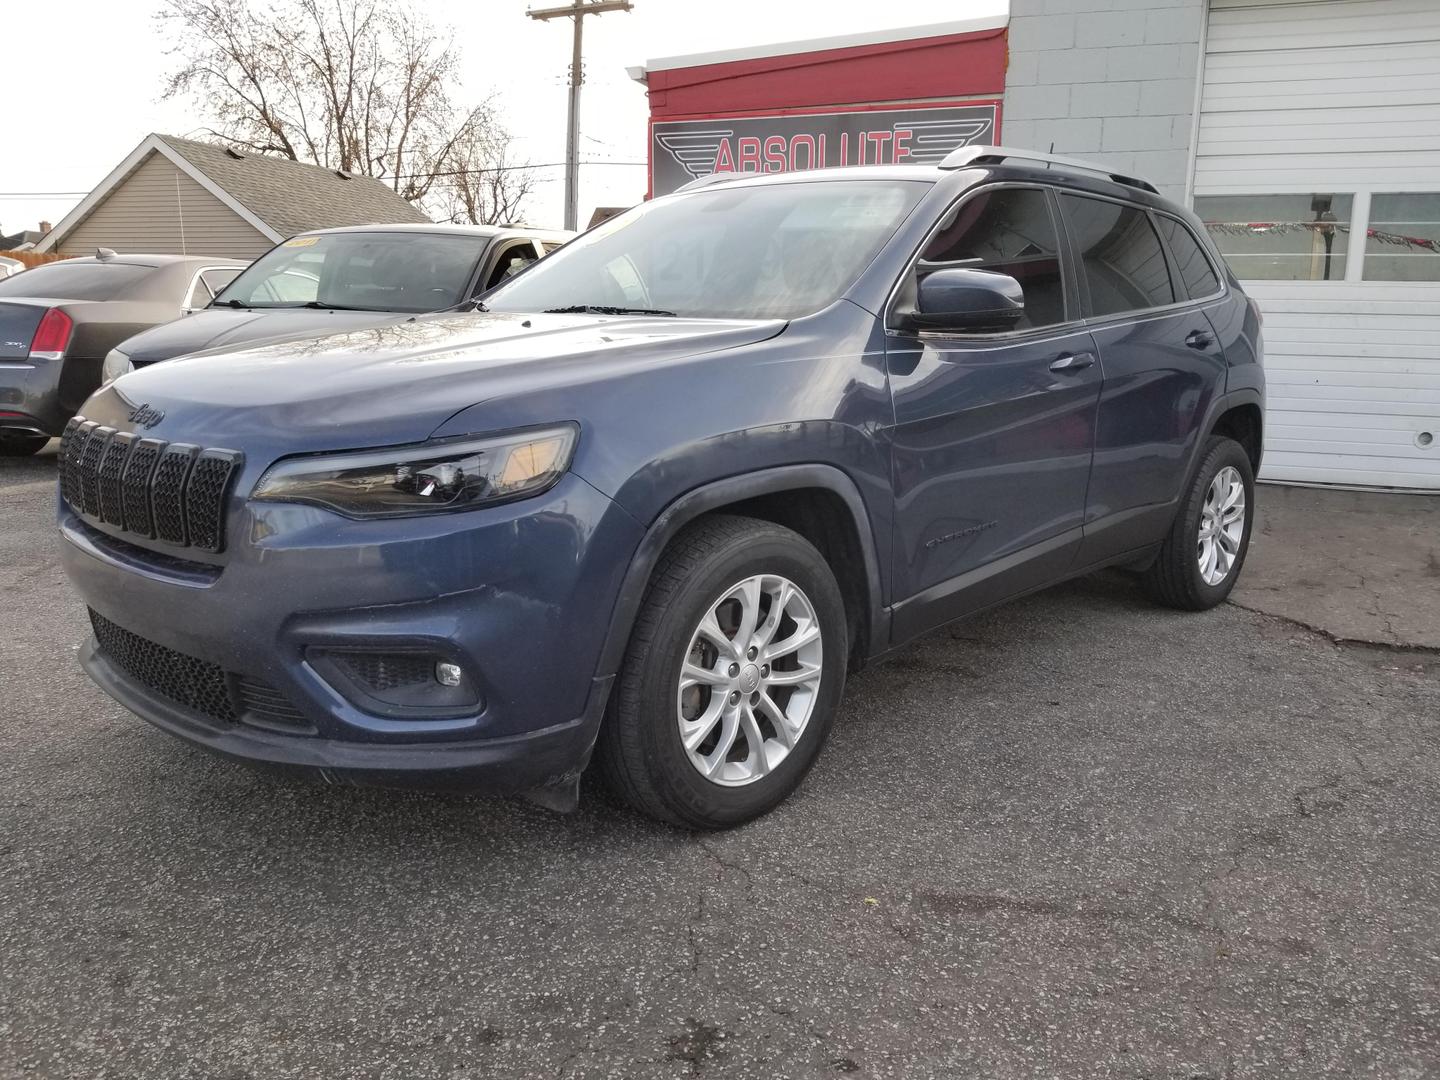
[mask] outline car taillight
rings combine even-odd
[[[71,337],[74,325],[73,320],[61,309],[53,308],[46,311],[39,322],[30,346],[29,356],[36,359],[57,360],[62,359]]]

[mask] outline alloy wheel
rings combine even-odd
[[[751,575],[728,589],[708,607],[688,644],[677,690],[677,720],[680,737],[690,763],[706,779],[724,786],[742,786],[759,780],[779,766],[799,742],[813,713],[822,677],[823,644],[820,626],[811,601],[795,583],[776,574]]]
[[[1217,586],[1225,580],[1235,563],[1244,534],[1246,510],[1245,486],[1239,471],[1231,465],[1218,471],[1209,486],[1201,512],[1198,538],[1197,559],[1201,576],[1206,585]]]

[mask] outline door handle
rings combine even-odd
[[[1081,352],[1062,355],[1049,365],[1049,370],[1058,373],[1072,373],[1080,371],[1093,365],[1096,358],[1092,352]]]
[[[1189,347],[1196,349],[1205,349],[1210,347],[1213,341],[1212,336],[1207,332],[1203,330],[1194,330],[1185,339],[1185,344]]]

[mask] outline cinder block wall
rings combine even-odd
[[[1170,199],[1184,201],[1206,0],[1010,0],[1009,53],[1001,137],[1005,145],[1055,152],[1098,160],[1117,170],[1150,178]]]

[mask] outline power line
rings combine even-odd
[[[578,226],[579,121],[581,89],[584,78],[582,43],[584,18],[589,15],[598,15],[611,11],[630,12],[633,8],[632,0],[573,0],[568,6],[527,10],[528,17],[541,21],[568,18],[572,20],[572,58],[569,73],[569,98],[567,116],[566,172],[564,226],[567,230],[575,230]]]
[[[483,168],[393,175],[373,178],[382,182],[397,180],[456,177],[470,175],[484,175],[492,173],[566,167],[566,162],[550,162]],[[91,193],[87,191],[72,192],[0,192],[0,198],[44,198],[81,197]],[[599,159],[595,160],[582,160],[578,163],[585,166],[603,166],[644,167],[648,162]],[[362,174],[355,174],[364,179]]]

